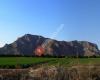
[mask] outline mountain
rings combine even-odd
[[[76,55],[83,56],[91,56],[95,55],[96,56],[100,55],[100,52],[97,45],[93,43],[85,41],[69,41],[71,42],[63,41],[59,41],[47,38],[45,38],[41,36],[33,35],[29,34],[25,34],[25,35],[19,38],[14,42],[10,44],[6,44],[4,47],[0,48],[0,55],[29,55],[31,56],[38,55],[40,56],[41,54],[44,55],[61,56],[78,56]]]

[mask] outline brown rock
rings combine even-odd
[[[100,52],[96,44],[85,41],[69,41],[71,42],[63,41],[59,41],[47,38],[41,37],[43,36],[39,36],[28,34],[25,35],[19,38],[13,43],[5,45],[3,48],[0,48],[0,54],[3,55],[1,54],[10,55],[27,55],[34,56],[35,54],[35,50],[36,50],[38,46],[42,46],[46,40],[50,40],[50,42],[46,42],[46,44],[44,48],[45,48],[44,55],[60,56],[78,56],[76,55],[81,56],[91,56],[96,55],[96,56],[100,55]]]

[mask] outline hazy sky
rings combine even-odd
[[[100,7],[100,0],[0,0],[0,46],[4,45],[6,43],[10,43],[14,41],[19,37],[23,35],[28,33],[36,35],[41,35],[45,37],[50,37],[53,32],[62,24],[64,24],[64,29],[57,35],[56,39],[60,40],[64,40],[68,41],[73,40],[82,40],[94,42],[100,46]]]

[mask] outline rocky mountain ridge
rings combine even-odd
[[[95,55],[96,56],[100,55],[100,52],[97,45],[93,43],[85,41],[69,41],[71,42],[63,41],[59,41],[47,38],[45,38],[41,36],[33,35],[29,34],[25,34],[25,35],[17,39],[17,40],[10,44],[6,44],[4,47],[0,48],[0,55],[26,55],[35,56],[36,54],[36,48],[37,50],[38,46],[42,46],[41,45],[46,43],[45,51],[46,52],[42,54],[44,55],[59,56],[91,56]],[[47,41],[49,41],[50,40],[49,44]]]

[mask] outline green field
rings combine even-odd
[[[52,58],[42,58],[28,57],[0,57],[0,65],[10,65],[23,64],[39,64],[42,63],[40,64],[45,63],[56,59]]]
[[[37,57],[39,58],[33,57],[0,57],[0,65],[10,65],[25,64],[42,64],[53,65],[57,65],[57,64],[66,66],[70,65],[83,64],[83,65],[90,64],[100,64],[100,58],[78,58],[80,59],[74,58],[47,58]]]

